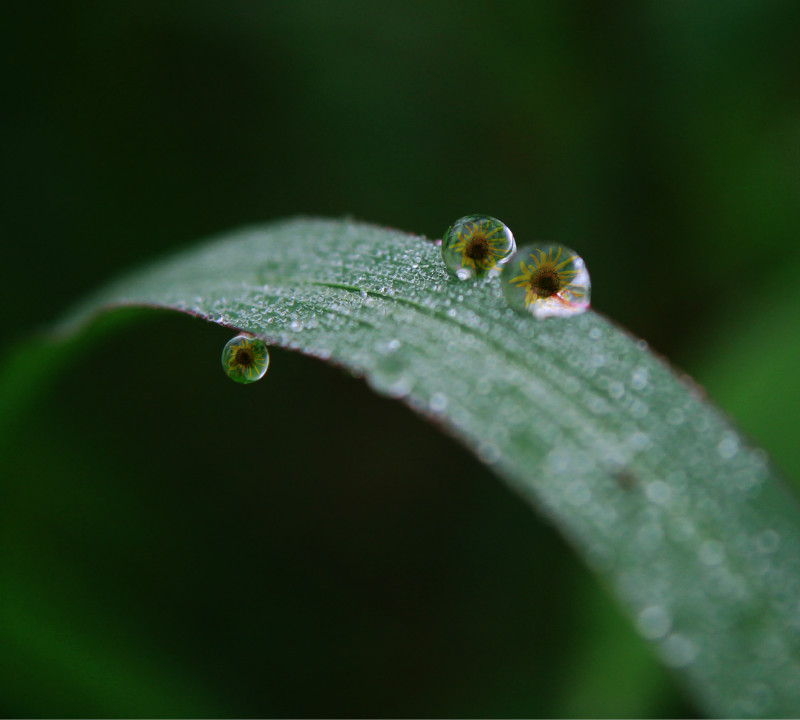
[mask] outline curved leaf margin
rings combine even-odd
[[[700,390],[680,378],[638,342],[593,311],[578,317],[537,322],[508,309],[494,280],[460,283],[445,272],[437,246],[423,238],[354,222],[299,219],[235,232],[110,284],[69,315],[55,330],[64,344],[107,309],[134,306],[174,309],[260,336],[269,343],[323,358],[364,377],[377,392],[400,399],[448,428],[531,503],[551,519],[627,607],[635,625],[667,665],[679,672],[705,708],[714,715],[791,716],[800,712],[800,515],[796,502],[773,473],[763,452],[749,448],[729,422],[703,399]]]

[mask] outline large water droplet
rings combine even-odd
[[[444,264],[461,280],[489,275],[497,275],[517,247],[512,233],[505,224],[493,217],[482,215],[469,215],[459,219],[448,229],[443,238],[441,247]]]
[[[262,378],[268,369],[269,363],[269,355],[267,347],[263,341],[249,334],[243,333],[233,338],[224,346],[221,359],[223,368],[227,376],[235,382],[246,384],[254,382]]]
[[[532,314],[536,319],[571,316],[584,312],[590,305],[590,278],[584,262],[575,252],[561,245],[548,244],[524,246],[512,256],[504,270],[501,280],[502,290],[510,306],[519,312]]]

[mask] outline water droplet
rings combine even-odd
[[[482,215],[468,215],[457,220],[446,232],[442,241],[442,256],[446,266],[461,280],[489,275],[497,275],[504,264],[515,250],[516,244],[512,233],[506,225],[493,217]]]
[[[650,606],[641,611],[637,618],[636,625],[641,635],[645,638],[651,640],[657,640],[667,635],[671,628],[672,620],[668,611],[662,606]]]
[[[608,393],[611,398],[615,400],[621,399],[625,393],[625,387],[621,382],[613,381],[609,383],[608,389]]]
[[[666,482],[659,480],[655,480],[648,485],[646,489],[646,496],[650,501],[660,505],[668,505],[672,495],[672,491],[670,487]]]
[[[726,432],[720,441],[717,446],[717,451],[720,457],[724,460],[730,460],[738,453],[739,447],[739,441],[736,435],[732,432]]]
[[[607,357],[602,353],[596,353],[591,356],[590,365],[596,368],[600,368],[605,366],[607,361]]]
[[[660,649],[662,658],[667,665],[677,668],[689,665],[695,660],[698,652],[697,647],[693,641],[686,637],[678,633],[674,633],[667,638],[662,644]]]
[[[440,392],[436,392],[431,395],[429,402],[429,409],[435,413],[442,413],[447,407],[448,403],[448,399],[446,395]]]
[[[501,457],[501,453],[496,445],[486,442],[482,442],[478,447],[478,456],[483,462],[489,465],[495,464]]]
[[[725,549],[721,542],[714,540],[706,540],[700,547],[698,551],[699,560],[704,564],[710,566],[720,565],[725,559]]]
[[[647,368],[640,366],[633,371],[631,378],[631,387],[635,390],[641,391],[648,385],[649,379],[649,372]]]
[[[510,306],[519,312],[532,314],[536,319],[571,316],[584,312],[590,305],[590,280],[584,261],[573,251],[563,245],[526,245],[513,255],[503,273],[501,284],[503,292]]]
[[[267,371],[269,364],[269,355],[267,347],[263,341],[247,333],[242,333],[233,338],[224,345],[221,359],[223,368],[227,376],[232,380],[239,383],[248,384],[261,379]]]

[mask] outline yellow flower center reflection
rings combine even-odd
[[[266,345],[259,339],[248,334],[242,333],[229,341],[223,349],[222,358],[222,364],[227,376],[236,382],[247,384],[254,382],[264,376],[269,364],[269,355]]]
[[[536,249],[528,255],[532,262],[526,264],[525,259],[520,262],[520,275],[511,278],[509,282],[520,288],[525,288],[525,305],[530,306],[539,301],[551,299],[566,305],[570,305],[570,298],[580,297],[583,293],[583,286],[571,284],[579,272],[571,266],[578,256],[570,255],[562,260],[562,247],[555,248],[549,247],[546,253],[540,249]]]
[[[457,234],[457,240],[452,246],[452,250],[462,254],[461,267],[470,267],[482,271],[494,268],[498,261],[503,259],[508,251],[508,242],[502,224],[491,228],[492,223],[488,220],[482,220],[469,223]]]
[[[249,370],[254,364],[255,360],[253,351],[248,348],[241,348],[237,350],[232,364],[237,365],[246,370]]]

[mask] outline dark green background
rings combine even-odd
[[[800,478],[796,437],[800,419],[800,61],[800,5],[794,0],[462,3],[89,0],[3,4],[0,15],[2,305],[6,322],[2,350],[58,317],[69,304],[117,272],[233,226],[302,214],[352,217],[436,237],[459,215],[484,211],[509,223],[519,241],[551,239],[579,250],[593,275],[593,307],[625,325],[698,381],[792,480]],[[156,316],[96,343],[17,421],[14,448],[0,464],[0,715],[221,716],[283,715],[678,716],[698,713],[558,536],[452,440],[336,369],[277,350],[265,381],[247,388],[226,381],[217,357],[229,333],[184,317]]]

